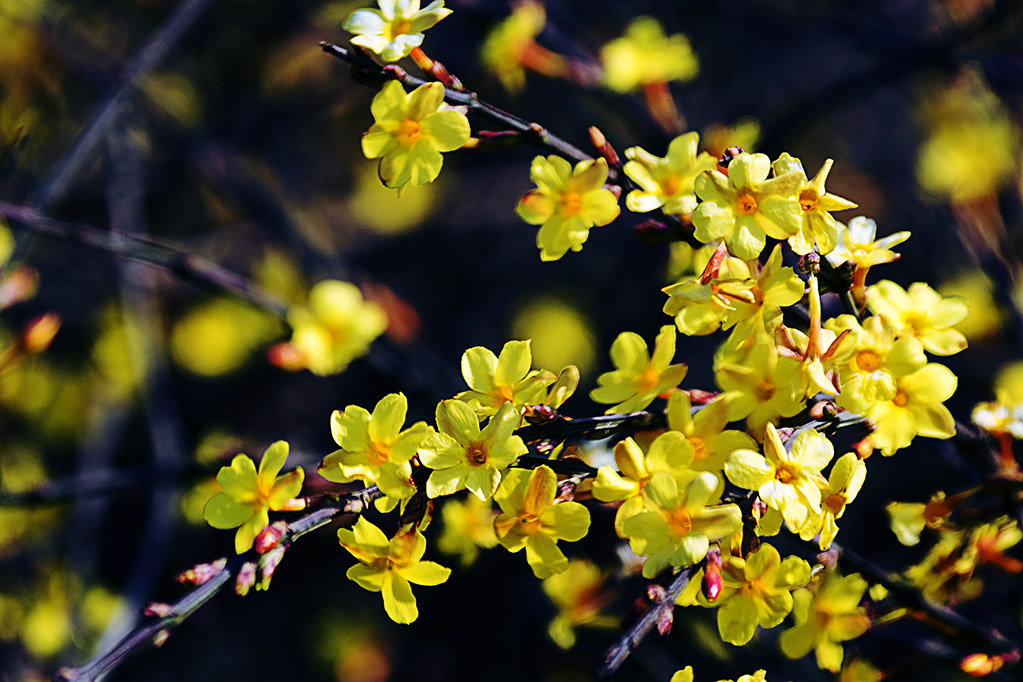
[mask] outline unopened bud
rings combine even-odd
[[[277,547],[284,536],[287,528],[287,524],[283,522],[277,522],[268,526],[258,533],[254,541],[254,547],[257,553],[263,554]]]
[[[647,598],[650,604],[657,604],[665,600],[667,596],[667,592],[665,588],[658,584],[650,584],[647,588]]]
[[[260,578],[256,586],[257,590],[267,590],[276,570],[284,556],[285,548],[280,546],[271,550],[262,557],[259,562],[260,572]]]
[[[282,369],[290,371],[298,371],[304,369],[306,365],[305,357],[301,350],[296,346],[287,342],[276,344],[268,349],[267,356],[270,363]]]
[[[48,348],[61,326],[61,318],[54,313],[46,313],[29,322],[24,329],[22,336],[22,343],[27,353],[40,353]]]
[[[171,633],[166,629],[161,629],[153,636],[152,643],[153,647],[161,647],[168,639]]]
[[[34,295],[38,287],[38,276],[34,269],[24,266],[19,266],[9,270],[5,268],[3,274],[5,275],[0,282],[0,310],[30,298]]]
[[[165,618],[174,615],[175,611],[171,605],[163,602],[153,602],[148,604],[143,611],[144,616],[151,617]]]
[[[983,653],[976,653],[967,656],[960,662],[960,667],[963,672],[975,677],[979,677],[986,676],[1002,668],[1003,662],[999,656],[991,657]]]
[[[305,509],[308,504],[307,500],[304,498],[290,498],[279,505],[273,510],[278,511],[299,511]]]
[[[728,165],[740,154],[744,153],[745,151],[741,146],[733,146],[726,149],[718,161],[718,165],[720,169],[727,169]]]
[[[590,136],[590,139],[594,147],[598,152],[607,162],[610,167],[617,168],[621,165],[621,160],[617,153],[600,130],[596,126],[591,126],[588,131]]]
[[[254,562],[246,562],[240,568],[236,577],[235,586],[235,592],[240,596],[245,596],[255,584],[256,578],[256,566]]]
[[[719,597],[722,589],[722,580],[720,572],[721,562],[720,550],[715,546],[707,554],[704,567],[704,574],[701,586],[702,592],[704,596],[708,601],[713,602]]]
[[[227,560],[222,558],[216,561],[197,565],[179,574],[176,579],[180,583],[187,583],[195,585],[202,585],[213,577],[221,572],[226,566]]]
[[[673,622],[673,608],[669,606],[658,609],[657,618],[657,627],[659,634],[663,636],[668,634],[671,630]]]

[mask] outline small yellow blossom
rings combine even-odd
[[[957,386],[957,377],[947,368],[939,364],[929,363],[917,371],[897,378],[895,395],[889,400],[878,399],[862,413],[876,424],[876,428],[869,438],[884,456],[890,456],[897,450],[908,446],[916,435],[944,439],[950,438],[956,434],[955,420],[949,411],[942,403],[951,397]]]
[[[515,208],[516,214],[528,224],[541,225],[536,242],[541,251],[541,261],[559,260],[568,250],[580,251],[592,227],[606,225],[618,217],[620,211],[616,196],[604,186],[608,175],[607,161],[602,158],[592,161],[582,161],[573,168],[566,160],[555,155],[535,157],[530,168],[530,178],[538,187],[522,197]]]
[[[793,305],[800,301],[804,292],[804,284],[792,268],[782,266],[782,250],[779,244],[774,249],[745,296],[735,297],[731,309],[726,312],[722,325],[723,330],[735,327],[734,335],[747,337],[757,334],[773,334],[776,327],[780,324],[782,316],[781,308]]]
[[[625,150],[627,161],[623,167],[624,173],[640,187],[626,196],[626,207],[634,212],[647,212],[660,208],[668,215],[691,213],[697,206],[694,184],[696,177],[704,171],[713,169],[716,165],[716,159],[706,152],[698,153],[699,135],[695,131],[678,136],[670,142],[666,158],[656,157],[639,147],[632,147]]]
[[[706,171],[696,179],[695,190],[702,202],[692,214],[696,238],[705,243],[719,239],[724,239],[730,253],[737,258],[750,259],[758,257],[765,245],[765,235],[777,239],[785,239],[798,232],[802,224],[802,211],[795,195],[801,182],[801,175],[794,170],[768,180],[771,167],[769,158],[763,154],[741,153],[729,163],[727,176],[716,170]]]
[[[713,605],[718,606],[717,622],[719,633],[723,641],[739,646],[744,645],[751,640],[758,625],[765,628],[772,628],[780,624],[791,611],[793,607],[792,591],[808,583],[811,574],[809,563],[795,556],[789,556],[782,560],[777,550],[765,542],[745,559],[734,555],[725,560],[721,568],[722,586],[721,594]]]
[[[343,24],[344,29],[357,35],[350,42],[372,51],[388,62],[395,62],[409,55],[413,49],[421,45],[424,38],[423,32],[451,14],[451,10],[444,7],[444,0],[436,0],[424,8],[420,9],[420,0],[378,0],[379,9],[362,9],[354,11]]]
[[[667,414],[669,428],[680,433],[694,449],[693,461],[688,466],[695,471],[723,472],[724,463],[733,451],[741,449],[756,449],[756,443],[752,437],[742,431],[725,429],[729,420],[727,400],[720,397],[701,408],[693,414],[690,396],[685,391],[674,391],[668,399]]]
[[[617,370],[601,374],[598,378],[599,387],[590,392],[591,399],[600,403],[616,403],[606,413],[626,413],[644,409],[659,395],[677,387],[686,374],[687,364],[670,364],[675,354],[676,331],[672,325],[662,327],[656,339],[653,354],[649,354],[646,343],[639,335],[632,332],[621,332],[612,344],[610,355]]]
[[[462,375],[471,390],[459,393],[456,398],[469,404],[480,417],[494,415],[500,407],[509,403],[520,409],[529,404],[541,404],[545,397],[545,388],[556,381],[556,377],[551,372],[531,370],[530,341],[509,341],[504,346],[499,357],[485,347],[472,347],[462,355],[461,366]]]
[[[557,479],[555,473],[544,464],[531,471],[516,468],[509,471],[495,497],[502,511],[494,526],[500,544],[514,554],[525,548],[527,562],[537,578],[545,579],[568,569],[569,561],[557,546],[558,539],[573,543],[585,536],[590,526],[590,513],[584,506],[574,501],[555,503],[557,492]]]
[[[864,217],[852,218],[846,226],[839,224],[840,228],[837,247],[826,256],[835,267],[849,261],[858,269],[868,269],[873,266],[892,262],[901,256],[889,249],[907,240],[912,234],[907,231],[901,231],[880,239],[875,239],[877,226],[875,221]]]
[[[854,639],[866,632],[871,623],[865,608],[859,605],[869,585],[858,573],[843,577],[836,572],[828,572],[815,591],[800,589],[794,595],[793,615],[796,625],[782,634],[779,643],[783,653],[790,658],[799,658],[814,650],[819,668],[835,673],[840,670],[844,655],[841,642]]]
[[[473,495],[468,495],[464,502],[449,498],[442,507],[441,514],[443,525],[443,533],[438,537],[437,546],[443,553],[459,555],[463,566],[470,566],[478,556],[479,548],[491,548],[497,545],[497,539],[492,526],[497,514],[489,502],[483,501]]]
[[[698,563],[705,557],[711,542],[731,535],[741,528],[741,512],[736,504],[718,504],[724,482],[715,474],[702,471],[682,486],[668,473],[655,473],[643,489],[643,498],[646,510],[627,519],[624,525],[624,532],[634,553],[647,557],[642,571],[645,578],[653,578],[667,568],[677,569]]]
[[[802,185],[796,194],[802,213],[802,222],[799,231],[788,239],[788,243],[796,254],[805,255],[811,253],[816,247],[821,256],[830,253],[838,244],[838,225],[829,212],[856,208],[857,204],[826,192],[825,183],[833,163],[833,159],[827,159],[824,164],[813,179],[807,181],[801,161],[785,153],[773,164],[776,176],[792,170],[798,171],[802,177]]]
[[[728,418],[732,421],[745,418],[750,432],[755,436],[762,434],[767,423],[774,422],[780,417],[792,417],[804,408],[804,401],[793,399],[791,388],[792,379],[798,365],[793,359],[779,356],[772,343],[757,343],[743,361],[735,359],[728,359],[717,367],[715,376],[728,401]]]
[[[534,0],[523,0],[514,4],[511,14],[488,34],[481,51],[481,60],[489,72],[495,75],[505,90],[513,93],[521,91],[525,85],[525,70],[529,69],[553,77],[564,75],[567,69],[567,64],[564,58],[538,45],[535,40],[544,28],[546,17],[544,5]]]
[[[598,567],[588,561],[582,560],[572,560],[565,571],[545,579],[543,583],[543,590],[559,610],[548,627],[548,634],[555,643],[563,649],[569,649],[575,644],[576,638],[574,629],[578,627],[605,627],[610,628],[618,626],[618,618],[600,614],[600,610],[609,600],[610,596],[604,589],[605,579]]]
[[[446,582],[451,570],[431,561],[422,561],[426,546],[426,539],[417,529],[411,528],[401,531],[389,540],[383,532],[361,515],[352,530],[342,528],[338,530],[339,543],[360,562],[348,569],[346,576],[368,591],[382,593],[386,613],[395,622],[405,624],[413,623],[419,617],[415,598],[411,590],[410,583],[427,586],[433,586]]]
[[[481,501],[492,497],[502,478],[502,472],[519,456],[529,451],[521,438],[512,434],[519,424],[519,412],[510,404],[505,404],[481,431],[478,418],[467,404],[457,400],[446,400],[439,403],[435,413],[439,431],[426,438],[418,452],[419,457],[424,465],[434,470],[427,481],[427,493],[430,498],[452,494],[464,488],[470,489]]]
[[[239,555],[251,548],[256,535],[269,524],[269,511],[287,510],[292,511],[304,508],[305,502],[295,497],[300,493],[305,473],[299,468],[285,475],[277,476],[288,457],[289,445],[283,441],[276,441],[265,450],[258,471],[252,459],[244,454],[235,455],[230,466],[222,467],[217,476],[217,482],[223,490],[208,500],[204,508],[203,516],[212,527],[220,529],[238,528],[235,537],[235,550]]]
[[[685,35],[679,33],[668,37],[658,20],[649,16],[641,16],[633,20],[627,27],[623,36],[608,43],[601,49],[601,58],[605,71],[605,85],[618,92],[627,92],[646,84],[689,80],[698,73],[698,62]]]
[[[965,300],[958,297],[944,298],[925,283],[917,282],[910,285],[908,291],[887,279],[868,287],[866,297],[867,307],[872,313],[886,315],[896,326],[898,336],[911,336],[920,341],[926,351],[943,356],[955,354],[967,348],[967,338],[953,327],[969,315],[969,307]]]
[[[821,492],[828,485],[820,471],[834,458],[834,447],[828,439],[813,429],[802,432],[795,440],[790,451],[786,449],[773,425],[767,424],[764,442],[764,456],[752,450],[737,450],[730,455],[724,466],[724,473],[735,486],[756,491],[769,508],[779,511],[792,531],[798,533],[808,518],[814,519],[821,514]]]
[[[855,349],[840,366],[841,392],[836,401],[839,405],[851,411],[863,413],[879,401],[893,401],[898,394],[897,379],[916,372],[927,363],[920,342],[911,337],[896,338],[896,329],[888,317],[876,315],[869,318],[861,324],[854,316],[846,314],[827,321],[826,327],[837,334],[850,330],[855,340]]]
[[[288,320],[294,331],[290,344],[300,354],[302,364],[315,374],[323,376],[340,372],[354,359],[366,353],[371,342],[383,333],[387,325],[387,316],[378,305],[364,300],[357,286],[348,282],[325,280],[314,285],[310,291],[307,306],[291,308],[288,313]]]
[[[627,438],[615,445],[614,452],[615,464],[617,468],[607,465],[600,467],[592,487],[593,497],[602,502],[623,501],[615,516],[615,529],[623,538],[625,521],[644,510],[643,490],[654,474],[663,473],[673,476],[677,482],[683,485],[697,474],[690,469],[696,451],[682,434],[673,431],[663,433],[652,442],[645,453],[632,437]]]
[[[383,183],[389,188],[400,188],[410,181],[412,185],[424,185],[438,178],[443,162],[441,152],[448,152],[459,148],[467,142],[470,136],[470,126],[465,115],[454,109],[444,107],[444,87],[438,83],[423,84],[408,95],[397,81],[389,81],[374,98],[371,107],[375,122],[362,138],[362,151],[368,159],[380,158],[378,173]]]
[[[822,490],[821,505],[821,514],[817,517],[809,517],[806,523],[799,530],[800,537],[804,540],[810,540],[819,533],[819,546],[823,551],[831,545],[838,533],[837,519],[842,517],[848,504],[855,499],[862,486],[866,476],[866,465],[856,454],[851,452],[845,454],[836,461],[829,476],[827,487]]]
[[[722,243],[716,249],[699,277],[665,287],[662,291],[670,296],[663,306],[663,313],[674,316],[677,329],[686,335],[697,336],[707,335],[717,330],[728,316],[732,314],[739,302],[751,302],[756,299],[750,290],[757,284],[749,275],[749,270],[741,260],[727,256],[726,246]]]
[[[433,432],[424,422],[418,422],[403,430],[407,409],[407,400],[402,393],[388,394],[378,402],[372,414],[358,405],[350,405],[343,411],[335,411],[331,417],[331,433],[340,449],[324,458],[317,472],[329,481],[343,483],[358,480],[378,486],[385,496],[377,501],[377,507],[387,512],[399,502],[403,504],[416,492],[411,483],[411,468],[409,463],[426,437]]]

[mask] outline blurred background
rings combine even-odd
[[[561,411],[583,417],[603,412],[585,396],[610,364],[606,350],[619,331],[634,330],[651,342],[665,317],[661,290],[687,268],[686,248],[642,240],[632,229],[650,217],[628,213],[592,233],[582,252],[541,264],[532,228],[513,214],[537,147],[451,153],[437,182],[398,194],[383,187],[359,146],[373,93],[317,47],[321,39],[346,44],[341,23],[361,2],[218,0],[0,0],[0,200],[65,221],[150,239],[213,261],[288,304],[302,304],[312,284],[325,278],[351,281],[389,316],[386,333],[341,373],[325,376],[280,367],[290,326],[270,309],[158,268],[26,228],[11,219],[0,234],[0,599],[0,680],[44,679],[62,665],[78,665],[119,639],[149,601],[172,601],[184,592],[172,579],[180,570],[230,552],[232,535],[202,522],[202,505],[217,489],[213,476],[238,451],[258,457],[269,442],[284,438],[315,489],[315,464],[333,449],[329,413],[400,390],[410,398],[410,420],[431,420],[436,402],[465,388],[457,368],[464,349],[531,337],[536,367],[580,366],[580,391]],[[570,61],[562,78],[519,70],[522,52],[480,51],[513,11],[504,0],[449,0],[453,14],[428,32],[423,48],[485,99],[590,151],[586,128],[596,124],[620,153],[637,144],[660,157],[676,133],[696,129],[712,154],[730,146],[800,157],[809,175],[834,157],[827,190],[860,204],[838,218],[875,218],[879,236],[909,229],[901,260],[871,272],[871,280],[920,281],[969,300],[968,351],[943,360],[960,378],[950,410],[965,423],[974,404],[992,398],[994,373],[1023,354],[1023,184],[1023,10],[1020,3],[983,0],[635,2],[550,1],[535,44]],[[547,635],[557,608],[517,555],[484,550],[471,566],[431,545],[429,557],[455,569],[447,584],[417,590],[421,620],[404,627],[388,621],[379,600],[343,577],[352,560],[326,529],[289,549],[268,593],[218,596],[157,649],[141,652],[113,675],[114,680],[314,680],[591,679],[616,627],[579,629],[576,648],[564,652]],[[980,479],[949,442],[919,441],[890,460],[875,455],[863,494],[845,517],[839,540],[894,572],[919,559],[924,549],[901,547],[887,529],[886,500],[919,501]],[[668,637],[647,642],[622,668],[619,679],[666,680],[679,666],[695,664],[698,679],[732,678],[766,666],[771,679],[831,680],[809,660],[790,662],[777,655],[776,632],[741,650],[719,643],[712,613],[690,609]],[[678,110],[666,119],[638,84],[604,86],[601,50],[637,16],[655,16],[667,34],[687,36],[693,69],[668,85]],[[593,533],[567,553],[590,559],[607,579],[595,599],[615,623],[644,591],[642,580],[618,578],[614,538]],[[963,609],[1019,640],[1021,581],[994,573],[983,602]],[[711,356],[721,337],[680,338],[676,359],[691,365],[683,387],[714,390]],[[62,321],[51,345],[37,353],[18,352],[26,327],[48,312]],[[898,657],[917,640],[868,634],[862,651],[873,660]],[[912,673],[957,680],[961,674],[920,661]],[[613,512],[593,508],[594,524],[609,530]],[[474,132],[493,126],[470,115]]]

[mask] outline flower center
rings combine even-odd
[[[761,380],[756,384],[755,389],[756,395],[761,402],[769,401],[773,397],[775,390],[775,386],[771,383],[765,380]]]
[[[505,402],[514,402],[514,392],[512,387],[508,385],[499,385],[494,387],[495,392],[501,399],[501,405]]]
[[[823,501],[825,508],[834,515],[836,515],[840,512],[847,501],[845,495],[840,493],[836,493],[827,496]]]
[[[904,407],[908,402],[908,395],[901,391],[898,391],[893,399],[894,404],[899,407]]]
[[[796,478],[796,474],[791,470],[785,467],[779,467],[776,474],[776,478],[780,483],[786,484]]]
[[[577,192],[567,192],[560,195],[558,199],[558,211],[560,215],[567,217],[574,216],[580,212],[582,204],[582,197]]]
[[[799,202],[800,206],[803,211],[812,211],[818,209],[820,201],[820,197],[816,191],[808,188],[801,191],[799,195]]]
[[[648,366],[639,376],[637,384],[637,393],[642,394],[647,392],[655,388],[658,382],[659,376],[658,372],[652,367]]]
[[[403,20],[396,20],[390,24],[390,32],[392,40],[398,36],[409,33],[411,26],[410,21],[402,19]]]
[[[688,535],[692,529],[692,520],[685,508],[678,508],[668,512],[667,521],[668,533],[675,538],[682,538]]]
[[[856,355],[856,365],[861,371],[868,372],[872,372],[878,370],[881,366],[881,362],[879,357],[874,351],[862,351]]]
[[[395,136],[398,140],[400,144],[411,147],[421,138],[423,134],[419,123],[410,119],[404,119],[399,124]]]
[[[687,438],[694,449],[694,461],[701,460],[707,456],[707,451],[705,442],[701,438],[695,437]]]
[[[539,518],[531,514],[527,514],[519,518],[519,523],[523,532],[529,535],[535,534],[540,529],[540,522]]]
[[[371,441],[369,456],[370,463],[378,466],[388,461],[389,461],[389,450],[386,444]]]
[[[667,196],[673,196],[679,193],[682,188],[682,183],[681,179],[678,175],[672,174],[662,179],[661,186],[662,192]]]
[[[471,466],[479,466],[487,463],[487,451],[485,447],[482,443],[472,442],[466,446],[466,458]]]
[[[757,212],[758,206],[755,197],[747,191],[744,191],[737,197],[736,202],[737,209],[742,215],[747,215]]]

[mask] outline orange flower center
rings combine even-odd
[[[761,380],[756,385],[754,390],[757,397],[761,402],[767,402],[773,397],[775,390],[775,386],[771,383],[765,380]]]
[[[678,508],[667,512],[666,520],[669,534],[675,538],[682,538],[688,535],[692,529],[692,520],[685,508]]]
[[[899,407],[904,407],[908,402],[908,395],[901,391],[898,391],[893,399],[894,404]]]
[[[681,178],[677,175],[672,174],[664,178],[661,183],[661,187],[663,194],[670,197],[679,193],[682,188]]]
[[[512,387],[508,385],[499,385],[494,387],[495,392],[501,400],[499,405],[505,402],[514,402],[514,392]]]
[[[536,516],[531,514],[527,514],[519,518],[519,524],[523,532],[529,535],[535,534],[540,528],[540,519]]]
[[[881,366],[881,362],[879,357],[874,351],[862,351],[856,355],[856,365],[861,371],[868,372],[872,372],[878,370]]]
[[[658,382],[659,378],[659,374],[653,367],[649,366],[639,375],[637,386],[637,393],[642,394],[654,389]]]
[[[835,493],[827,496],[823,501],[825,508],[834,515],[836,515],[840,512],[847,501],[845,495],[840,493]]]
[[[411,147],[423,136],[421,127],[418,122],[410,119],[405,119],[400,122],[396,131],[395,136],[400,144]]]
[[[467,461],[473,466],[478,466],[486,464],[487,460],[487,451],[483,443],[476,442],[471,442],[466,447],[465,453]]]
[[[570,217],[579,213],[582,207],[582,198],[580,194],[576,192],[567,192],[560,195],[558,199],[558,210],[559,214],[565,217]]]
[[[737,210],[744,215],[748,215],[756,212],[758,209],[757,201],[753,195],[747,191],[744,191],[737,197],[736,202]]]
[[[701,460],[708,455],[705,442],[701,438],[695,437],[687,438],[694,449],[694,461]]]
[[[388,461],[389,459],[389,450],[386,444],[378,443],[371,440],[369,457],[368,458],[371,464],[380,465]]]
[[[796,478],[796,474],[788,468],[784,467],[779,467],[776,474],[776,479],[780,482],[786,484]]]
[[[390,24],[390,32],[392,41],[395,37],[409,33],[411,26],[410,20],[399,20]]]
[[[812,211],[818,209],[820,201],[820,197],[816,191],[808,188],[801,191],[799,195],[799,202],[800,206],[803,211]]]

